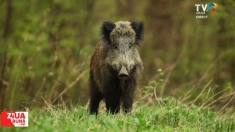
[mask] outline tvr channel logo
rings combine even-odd
[[[211,3],[209,4],[195,4],[196,10],[196,18],[200,18],[204,19],[208,17],[206,14],[206,12],[210,11],[211,9],[214,13],[218,13],[216,12],[216,8],[219,6],[215,3]]]

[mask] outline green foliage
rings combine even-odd
[[[86,104],[88,99],[87,92],[87,82],[89,75],[89,60],[96,44],[98,44],[100,39],[100,27],[103,21],[108,20],[115,21],[126,20],[130,21],[135,20],[143,21],[145,25],[145,41],[139,49],[145,68],[143,76],[139,83],[139,91],[144,91],[138,93],[137,97],[142,98],[142,96],[151,95],[149,99],[168,96],[181,97],[190,90],[194,88],[187,100],[195,100],[209,81],[210,85],[206,89],[208,95],[205,91],[195,103],[202,103],[204,97],[208,98],[213,97],[209,103],[215,104],[219,107],[230,102],[227,107],[233,106],[232,102],[234,102],[233,96],[225,97],[228,91],[234,94],[234,87],[235,73],[234,66],[235,48],[233,45],[235,41],[234,11],[235,3],[231,0],[224,1],[220,0],[213,1],[218,3],[217,14],[208,11],[208,19],[199,20],[195,18],[195,3],[208,4],[201,0],[195,1],[184,0],[180,2],[176,1],[154,0],[139,1],[131,0],[116,0],[112,1],[106,0],[99,1],[95,0],[74,0],[70,1],[56,0],[48,0],[44,1],[38,0],[1,0],[0,5],[0,102],[0,109],[17,109],[39,107],[44,105],[42,98],[54,105],[63,102],[68,105],[71,104],[78,104],[82,105]],[[225,99],[215,103],[213,101],[221,98]],[[149,82],[149,86],[144,86]]]

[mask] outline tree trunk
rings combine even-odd
[[[1,69],[0,78],[0,110],[2,110],[4,106],[4,99],[5,101],[4,94],[4,88],[6,88],[6,86],[4,84],[5,81],[3,80],[6,80],[6,75],[7,59],[7,47],[8,49],[7,40],[10,32],[11,24],[11,19],[13,7],[12,6],[12,0],[6,0],[7,4],[6,2],[6,12],[5,25],[1,41],[2,41],[1,43],[1,47],[3,47],[0,52],[0,60],[1,58],[0,63],[1,61],[0,66],[0,71]]]

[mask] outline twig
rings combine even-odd
[[[212,81],[212,78],[206,85],[197,97],[191,104],[194,104],[202,94],[208,86]]]
[[[81,73],[72,83],[67,86],[69,87],[67,87],[55,98],[52,102],[52,104],[56,102],[54,101],[56,101],[69,89],[79,81],[81,77],[85,74],[86,71],[85,71]]]
[[[54,84],[52,87],[52,88],[48,97],[48,100],[51,100],[52,96],[53,93],[55,89],[58,85],[60,83],[58,83],[61,78],[61,75],[59,75]]]
[[[199,80],[197,84],[198,84],[199,87],[200,85],[204,79],[205,79],[208,74],[208,73],[212,68],[219,60],[223,58],[223,56],[224,56],[229,53],[233,51],[233,49],[229,49],[231,50],[228,50],[222,54],[220,55],[211,63],[202,76]]]
[[[208,90],[205,100],[208,98],[211,90],[211,86]]]
[[[200,107],[202,107],[208,102],[216,96],[220,94],[224,91],[227,89],[225,89],[217,93],[205,101]]]
[[[155,99],[156,99],[158,103],[161,107],[162,109],[162,106],[158,99],[157,95],[156,94],[156,89],[158,85],[157,84],[154,88],[154,93]]]
[[[177,87],[171,90],[170,93],[171,94],[175,93],[184,87],[195,83],[197,80],[198,79],[194,79],[192,80],[191,80],[185,83],[181,84]],[[195,86],[196,85],[192,86],[195,87]]]
[[[147,94],[141,98],[135,101],[134,104],[135,104],[141,100],[142,100],[150,96],[152,93],[149,93]]]
[[[226,108],[229,103],[230,105],[230,103],[233,99],[235,96],[235,94],[234,94],[231,99],[227,102],[219,112],[220,113]]]
[[[47,78],[45,75],[43,78],[43,80],[39,89],[35,95],[35,99],[37,97],[41,90],[42,90]]]
[[[49,109],[50,107],[51,109],[51,104],[50,106],[48,102],[47,104],[47,101],[41,96],[42,99]]]
[[[235,94],[235,92],[232,92],[232,93],[222,96],[212,102],[206,106],[204,107],[208,107],[217,102],[217,101],[230,96],[234,94]]]
[[[171,66],[169,71],[165,79],[161,89],[160,96],[161,98],[163,96],[165,89],[166,85],[168,82],[172,72],[178,64],[180,59],[182,58],[182,55],[180,55],[174,64]]]
[[[182,50],[178,57],[177,58],[177,59],[170,68],[170,69],[165,79],[161,89],[160,96],[161,98],[163,96],[165,89],[166,86],[168,82],[171,75],[171,74],[175,68],[179,63],[181,59],[183,56],[183,55],[185,52],[187,45],[185,45],[182,49]]]
[[[186,96],[195,89],[195,86],[193,86],[192,89],[191,89],[186,93],[182,99],[178,99],[182,102],[189,98],[191,96]]]

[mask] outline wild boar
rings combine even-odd
[[[131,112],[132,106],[134,93],[137,86],[137,82],[138,78],[140,78],[143,71],[143,64],[139,54],[135,46],[140,46],[144,36],[144,26],[143,22],[139,22],[135,21],[131,22],[125,21],[119,21],[115,23],[108,21],[104,21],[101,27],[101,31],[102,37],[101,42],[97,45],[93,54],[91,58],[90,65],[89,89],[90,97],[90,105],[89,103],[90,114],[98,114],[99,102],[104,98],[106,106],[108,112],[115,114],[120,111],[120,106],[122,106],[124,112],[127,113]]]

